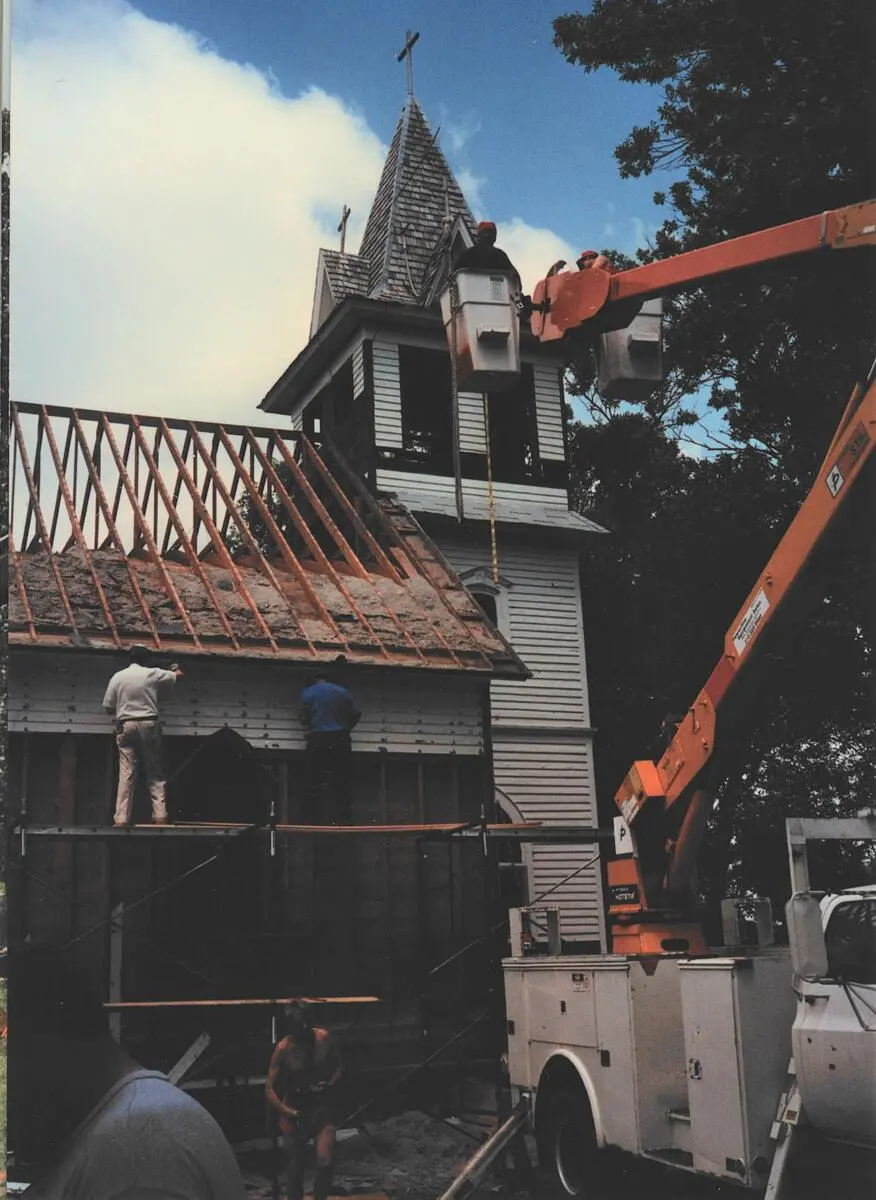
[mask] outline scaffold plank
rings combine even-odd
[[[316,997],[304,996],[269,998],[155,1000],[151,1001],[116,1001],[103,1003],[104,1009],[112,1012],[126,1010],[213,1007],[271,1007],[282,1006],[294,1003],[319,1004],[377,1004],[382,1002],[381,997],[364,995],[352,996],[320,996]]]
[[[197,822],[199,823],[141,824],[122,827],[110,826],[44,824],[15,828],[29,836],[83,838],[152,837],[232,837],[250,834],[269,834],[272,830],[281,834],[306,836],[371,835],[381,836],[404,835],[419,837],[479,838],[518,841],[593,843],[613,839],[613,831],[585,825],[528,823],[506,824],[437,823],[344,825],[255,824]]]

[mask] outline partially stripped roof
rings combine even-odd
[[[115,651],[136,641],[172,653],[326,663],[343,654],[349,662],[423,669],[464,670],[519,678],[529,672],[494,628],[407,509],[395,501],[377,501],[342,461],[329,459],[301,434],[289,431],[20,404],[12,407],[9,638],[10,644]]]

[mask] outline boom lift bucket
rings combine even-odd
[[[639,312],[627,326],[601,334],[596,344],[599,394],[607,399],[640,403],[646,401],[663,380],[662,350],[662,298],[656,297],[644,301]]]
[[[456,359],[457,389],[478,392],[495,392],[513,387],[520,375],[519,321],[508,277],[500,272],[467,269],[457,271],[451,276],[447,287],[440,297],[442,316],[451,356]]]

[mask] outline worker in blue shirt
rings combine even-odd
[[[348,818],[350,805],[351,733],[361,718],[361,711],[347,689],[329,678],[327,672],[316,672],[312,682],[301,692],[301,719],[304,726],[307,755],[307,792],[309,813],[305,813],[307,824],[337,823]]]

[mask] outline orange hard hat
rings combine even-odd
[[[478,223],[477,228],[477,233],[479,237],[489,237],[495,241],[497,233],[496,224],[491,221],[483,221]]]

